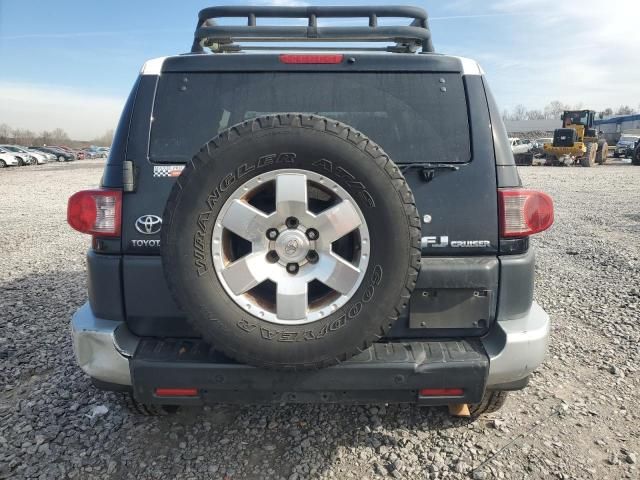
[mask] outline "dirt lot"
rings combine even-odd
[[[97,391],[74,363],[67,323],[73,311],[85,301],[84,253],[89,239],[70,230],[65,223],[66,198],[74,191],[96,185],[101,175],[102,160],[0,170],[0,230],[3,236],[0,258],[0,478],[222,478],[226,479],[377,478],[513,478],[518,479],[639,478],[640,418],[635,408],[640,389],[640,168],[625,163],[589,169],[526,167],[520,171],[525,185],[549,191],[556,200],[557,225],[536,240],[538,255],[536,297],[553,318],[552,342],[546,363],[533,377],[528,390],[514,394],[505,408],[498,413],[474,423],[448,418],[444,409],[421,409],[404,406],[337,407],[333,406],[220,407],[209,409],[188,409],[169,419],[132,416],[116,394]]]

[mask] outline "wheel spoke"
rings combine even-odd
[[[325,254],[321,256],[320,263],[321,267],[317,279],[326,285],[342,294],[347,294],[357,282],[360,274],[360,270],[345,260],[334,254]]]
[[[262,237],[265,233],[267,226],[267,221],[268,216],[263,212],[243,201],[235,199],[226,212],[222,221],[222,225],[237,235],[249,241],[252,241]]]
[[[226,266],[221,272],[224,279],[229,287],[236,296],[247,292],[268,278],[268,274],[271,266],[266,260],[263,252],[259,253],[253,253],[245,256]]]
[[[315,227],[319,232],[323,243],[329,243],[339,239],[359,227],[362,223],[357,211],[353,204],[350,200],[343,200],[343,201],[318,215],[313,223]]]
[[[290,216],[301,217],[307,213],[307,178],[305,174],[290,173],[277,175],[276,180],[276,212],[282,217],[286,217]]]
[[[280,280],[277,284],[277,302],[276,309],[278,318],[284,320],[303,320],[307,315],[308,298],[307,295],[307,283],[299,279]]]

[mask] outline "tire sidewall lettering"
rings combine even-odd
[[[334,332],[346,326],[349,320],[353,320],[361,314],[364,309],[364,305],[370,303],[373,299],[375,294],[376,288],[382,280],[382,269],[381,265],[375,265],[372,270],[372,274],[360,300],[357,300],[343,310],[347,311],[336,318],[331,318],[323,323],[321,327],[316,330],[309,328],[301,332],[291,332],[275,327],[258,325],[253,319],[250,320],[243,318],[236,323],[236,325],[243,333],[255,335],[258,331],[258,337],[263,340],[283,342],[320,340],[330,332]]]

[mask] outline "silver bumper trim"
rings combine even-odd
[[[100,381],[128,386],[132,384],[129,366],[129,359],[135,351],[138,341],[137,337],[130,333],[123,322],[96,318],[87,302],[72,317],[71,326],[74,352],[79,365],[86,374]]]
[[[533,302],[530,310],[526,315],[518,318],[506,320],[498,320],[488,335],[482,338],[482,343],[490,358],[490,364],[487,387],[514,382],[525,378],[543,362],[547,349],[550,330],[550,320],[548,315],[537,302]]]

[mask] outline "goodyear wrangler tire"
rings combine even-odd
[[[230,128],[204,146],[178,177],[165,208],[161,243],[164,273],[172,293],[194,327],[218,350],[241,362],[261,367],[294,370],[320,368],[344,361],[382,337],[406,305],[414,287],[420,263],[420,223],[413,196],[401,172],[379,146],[349,126],[324,117],[299,114],[281,114],[256,118]]]

